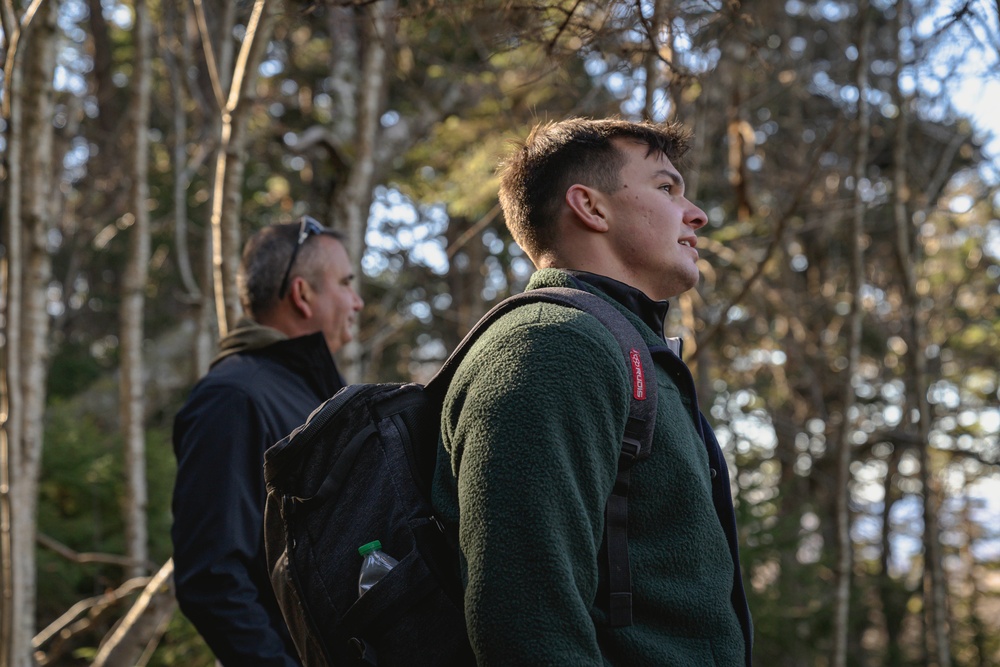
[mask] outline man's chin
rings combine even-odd
[[[692,276],[686,276],[670,283],[661,285],[660,289],[656,295],[647,295],[656,300],[660,301],[672,299],[679,296],[695,288],[698,284],[700,280],[700,273]]]

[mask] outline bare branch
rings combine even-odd
[[[771,258],[780,244],[788,223],[798,210],[809,188],[816,176],[821,156],[829,149],[839,132],[839,124],[831,130],[824,145],[818,150],[814,152],[809,169],[804,179],[800,183],[791,203],[776,224],[772,237],[764,256],[755,269],[750,278],[746,280],[742,290],[720,313],[719,319],[697,340],[696,348],[689,358],[689,362],[697,358],[709,340],[715,336],[726,322],[726,315],[732,307],[739,304],[749,293],[763,273]]]
[[[500,204],[498,202],[489,212],[474,225],[467,230],[453,243],[446,249],[446,254],[449,260],[465,245],[488,225],[496,219],[501,210]]]
[[[220,110],[225,108],[225,98],[221,84],[219,70],[212,45],[202,0],[193,0],[199,32],[206,61],[207,68],[217,105]]]
[[[4,82],[8,93],[13,90],[14,83],[13,78],[14,65],[18,49],[20,38],[29,27],[33,19],[36,15],[44,0],[33,0],[22,17],[19,25],[15,25],[9,39],[9,44],[6,54],[6,61],[4,65]],[[1,118],[10,119],[11,94],[4,94]],[[8,6],[4,13],[14,17],[13,7]]]
[[[562,34],[568,26],[577,9],[583,4],[583,0],[577,0],[574,5],[568,13],[564,21],[560,26],[548,46],[548,51],[549,55],[552,55]]]
[[[230,87],[229,96],[224,108],[224,113],[233,113],[241,98],[243,83],[250,54],[254,46],[256,34],[259,27],[265,0],[255,0],[253,10],[247,26],[246,33],[241,46]]]
[[[112,554],[89,552],[78,552],[49,536],[39,533],[36,537],[38,543],[66,559],[79,564],[87,564],[94,563],[112,565],[128,568],[139,566],[155,570],[156,564],[147,560],[139,561],[123,556]]]
[[[150,647],[157,637],[162,635],[161,631],[176,606],[173,590],[173,560],[169,559],[148,582],[140,596],[121,622],[101,645],[92,663],[93,667],[122,667],[141,663],[141,657],[150,651]]]
[[[54,637],[68,627],[79,617],[85,613],[91,612],[92,616],[103,612],[105,608],[117,603],[148,584],[150,577],[137,577],[126,581],[117,588],[104,594],[85,599],[78,602],[34,637],[32,641],[32,648],[39,649]]]
[[[242,98],[244,81],[251,52],[258,46],[255,40],[266,0],[255,0],[254,6],[246,31],[230,86],[228,102],[220,103],[222,125],[215,174],[215,180],[212,204],[211,221],[213,250],[212,257],[214,292],[219,335],[224,336],[228,332],[229,320],[229,305],[226,298],[225,267],[226,254],[223,245],[223,210],[225,205],[227,166],[228,153],[233,136],[233,116]],[[220,102],[222,96],[220,83]]]

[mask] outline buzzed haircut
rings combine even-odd
[[[582,184],[611,194],[621,188],[620,175],[627,158],[612,142],[617,139],[632,141],[648,146],[647,156],[658,153],[675,163],[688,151],[690,135],[680,124],[657,124],[650,122],[633,122],[615,118],[605,119],[574,118],[536,125],[525,141],[501,165],[499,198],[507,226],[516,242],[534,259],[553,246],[556,218],[568,189],[575,184]]]
[[[237,276],[238,295],[244,312],[255,321],[273,309],[279,302],[278,293],[290,259],[298,243],[300,222],[267,225],[254,234],[245,244]],[[314,288],[318,288],[322,268],[315,258],[319,246],[313,240],[314,233],[306,237],[295,259],[289,275],[289,283],[295,277],[302,277]],[[320,235],[332,237],[342,243],[346,242],[344,235],[334,229],[324,228]]]

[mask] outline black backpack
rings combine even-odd
[[[361,384],[345,387],[311,414],[306,423],[265,452],[264,473],[267,491],[264,526],[266,556],[273,588],[299,655],[307,667],[361,664],[420,666],[475,665],[475,660],[467,639],[457,546],[434,516],[429,494],[438,447],[441,409],[447,387],[465,353],[480,334],[501,315],[520,305],[543,301],[571,306],[594,315],[616,336],[633,380],[629,421],[623,441],[615,487],[606,507],[606,526],[601,568],[608,572],[609,590],[599,591],[613,627],[631,624],[631,589],[626,538],[627,500],[631,464],[649,454],[656,413],[656,383],[650,354],[638,331],[614,306],[586,291],[564,288],[541,288],[505,299],[482,318],[428,384]],[[400,562],[359,599],[357,587],[362,560],[357,547],[380,539],[383,551]]]

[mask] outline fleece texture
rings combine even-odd
[[[564,306],[540,303],[519,307],[496,322],[470,350],[449,387],[442,416],[442,436],[433,491],[434,503],[443,521],[456,534],[461,549],[467,624],[479,665],[586,665],[735,666],[749,664],[750,625],[735,553],[735,530],[715,507],[719,489],[713,487],[713,465],[720,465],[701,435],[707,427],[696,407],[690,375],[678,358],[665,365],[657,354],[658,413],[652,455],[633,467],[628,526],[634,621],[629,627],[609,628],[601,601],[606,574],[598,563],[604,531],[604,508],[616,476],[618,454],[627,416],[631,377],[615,338],[591,315]],[[638,316],[602,291],[562,271],[544,270],[534,274],[528,289],[550,286],[582,287],[616,303],[653,347],[664,349],[664,339]],[[615,297],[636,291],[618,283]],[[726,480],[725,497],[733,511]]]

